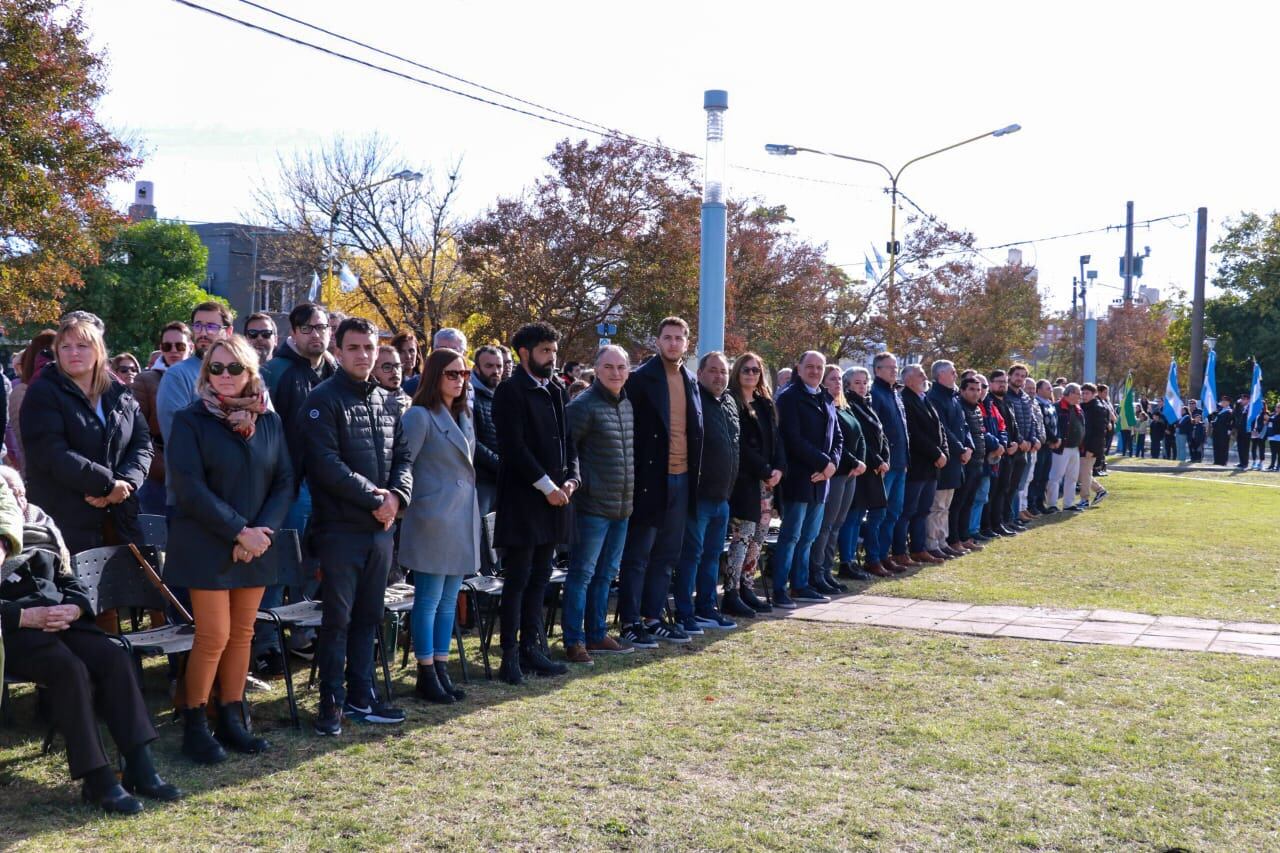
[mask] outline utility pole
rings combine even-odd
[[[1203,382],[1204,348],[1204,321],[1207,241],[1207,208],[1201,206],[1197,211],[1197,227],[1193,297],[1191,320],[1190,363],[1190,391],[1198,394]]]
[[[1126,308],[1131,307],[1133,296],[1132,282],[1134,270],[1133,245],[1134,202],[1128,201],[1126,206],[1125,256],[1124,261],[1124,282],[1123,301]]]
[[[728,96],[725,90],[706,90],[704,94],[704,108],[706,115],[706,148],[701,225],[698,350],[699,355],[724,349],[727,234],[727,212],[725,188],[725,160],[724,117],[728,107]]]

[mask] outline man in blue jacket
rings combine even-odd
[[[898,359],[891,352],[882,352],[873,358],[872,407],[882,423],[890,451],[890,470],[883,476],[887,502],[886,511],[878,530],[868,532],[868,537],[874,541],[877,560],[892,572],[900,574],[916,565],[908,558],[895,557],[891,554],[906,554],[905,534],[901,543],[894,543],[894,531],[903,508],[908,460],[908,443],[905,410],[896,384],[898,377]]]
[[[964,551],[953,548],[947,543],[950,537],[950,512],[952,504],[965,479],[966,468],[974,452],[974,445],[959,398],[959,392],[956,387],[957,372],[953,362],[946,360],[936,360],[931,365],[932,384],[925,394],[938,415],[950,449],[946,466],[939,472],[937,486],[930,512],[927,529],[928,551],[935,557],[953,557],[963,555]]]
[[[826,358],[820,352],[809,351],[803,355],[791,381],[779,396],[777,402],[779,429],[788,463],[779,491],[783,517],[773,560],[773,606],[793,610],[797,601],[825,601],[829,599],[809,586],[810,551],[821,525],[829,480],[835,474],[843,453],[843,440],[832,398],[822,386]],[[786,593],[789,579],[791,592]]]

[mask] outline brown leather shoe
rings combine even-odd
[[[936,557],[926,551],[912,552],[910,555],[911,560],[923,564],[939,564],[945,561],[944,559]]]
[[[863,567],[864,571],[875,576],[884,578],[893,576],[891,571],[878,561],[869,561]]]
[[[635,651],[634,647],[629,643],[622,642],[610,636],[605,636],[604,639],[598,642],[589,642],[585,645],[587,653],[606,654],[628,654]]]
[[[895,575],[903,574],[919,565],[904,555],[891,555],[884,559],[883,564],[889,571]]]
[[[565,657],[567,661],[571,663],[585,665],[589,666],[595,663],[588,653],[584,645],[580,644],[569,645],[565,650]]]
[[[1032,514],[1025,510],[1024,510],[1019,513],[1019,518],[1025,522],[1033,520],[1035,518]]]
[[[984,550],[984,546],[972,540],[965,540],[962,545],[970,551],[979,551]]]

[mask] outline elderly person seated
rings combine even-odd
[[[0,571],[0,634],[3,638],[5,674],[18,679],[32,681],[44,689],[51,720],[65,738],[72,779],[83,779],[83,800],[112,813],[136,814],[144,808],[131,792],[162,801],[178,800],[182,793],[157,774],[148,745],[158,737],[145,705],[129,654],[96,626],[87,592],[62,558],[59,533],[39,508],[28,505],[20,476],[11,469],[0,472],[0,549],[5,560]],[[101,743],[95,710],[102,718],[125,759],[122,787]],[[25,523],[26,518],[46,520]]]

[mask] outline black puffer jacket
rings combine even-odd
[[[105,425],[79,387],[52,364],[46,366],[24,395],[19,417],[26,464],[29,501],[45,509],[61,530],[72,553],[104,545],[104,525],[110,520],[121,542],[141,542],[136,492],[147,476],[152,458],[152,447],[146,421],[132,393],[122,383],[112,382],[100,399]],[[100,509],[84,501],[86,496],[103,497],[110,493],[117,479],[130,483],[135,492],[122,503]]]
[[[300,432],[307,428],[308,418],[303,417],[305,400],[315,387],[335,374],[336,368],[328,356],[322,358],[319,369],[312,368],[310,361],[286,342],[277,349],[277,355],[262,372],[268,377],[272,406],[279,415],[289,449],[291,468],[296,475],[295,488],[301,486],[304,464],[304,443]]]
[[[478,480],[496,483],[499,470],[499,461],[497,432],[492,413],[494,389],[488,387],[473,374],[471,381],[473,392],[473,419],[476,442],[473,454],[473,460]]]
[[[1095,458],[1104,456],[1107,431],[1110,425],[1110,414],[1100,398],[1096,397],[1082,404],[1084,419],[1084,437],[1080,452],[1092,454]]]
[[[730,514],[732,518],[759,523],[761,508],[761,484],[776,470],[786,473],[786,460],[777,424],[774,401],[770,398],[762,396],[752,399],[750,411],[737,403],[740,433],[739,444],[740,454],[737,479],[730,497]]]
[[[704,440],[697,495],[700,500],[719,502],[729,500],[737,477],[740,453],[740,427],[736,400],[726,392],[718,398],[699,383],[699,391],[703,416],[703,428]]]
[[[317,385],[304,402],[305,427],[299,431],[304,440],[306,477],[313,497],[312,527],[319,531],[376,532],[383,528],[371,514],[384,500],[374,490],[380,488],[396,493],[402,508],[409,505],[412,494],[412,462],[398,419],[388,407],[388,392],[372,382],[359,382],[341,369],[333,377]]]
[[[632,514],[635,480],[634,453],[634,417],[630,401],[625,397],[625,388],[621,398],[612,394],[597,380],[568,404],[565,410],[568,423],[569,436],[577,452],[581,485],[571,498],[576,511],[615,520],[627,518]]]
[[[265,412],[257,417],[254,435],[247,440],[209,412],[203,401],[199,401],[176,414],[170,430],[168,488],[175,492],[176,504],[170,527],[164,580],[181,587],[208,590],[274,585],[278,578],[278,549],[273,546],[262,557],[247,563],[232,560],[235,539],[244,527],[266,527],[279,532],[294,496],[292,472],[281,420],[275,412]]]

